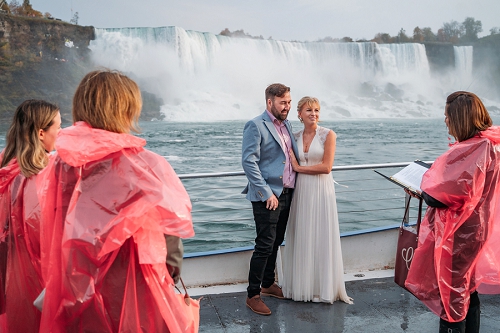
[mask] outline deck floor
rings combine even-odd
[[[246,296],[245,292],[211,295],[205,295],[201,301],[200,318],[200,332],[213,333],[231,333],[236,332],[255,333],[259,332],[264,333],[285,332],[289,333],[344,332],[367,332],[374,333],[381,332],[385,333],[400,332],[438,332],[439,319],[424,306],[412,295],[395,284],[392,277],[384,278],[370,279],[346,282],[347,293],[354,299],[354,304],[350,305],[342,302],[336,302],[332,304],[296,302],[289,300],[280,300],[269,297],[263,298],[273,313],[269,316],[263,316],[253,313],[245,304]],[[500,295],[480,295],[481,305],[481,333],[496,333],[500,331]]]

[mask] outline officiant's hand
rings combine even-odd
[[[421,192],[419,191],[415,191],[418,193],[415,193],[405,188],[404,190],[406,194],[410,195],[412,197],[420,199],[421,197]]]

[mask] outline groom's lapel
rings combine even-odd
[[[263,117],[264,123],[274,138],[280,146],[281,148],[281,140],[279,136],[273,123],[265,111]]]
[[[289,133],[292,145],[292,146],[295,156],[299,156],[298,154],[298,150],[297,146],[292,129],[292,127],[290,122],[287,118],[284,122],[285,122],[285,125]]]

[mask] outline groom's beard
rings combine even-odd
[[[289,108],[284,108],[280,110],[277,109],[273,103],[270,111],[276,118],[277,119],[282,121],[287,119],[288,114],[290,110]]]

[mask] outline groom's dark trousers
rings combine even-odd
[[[260,287],[269,288],[275,281],[275,264],[278,250],[284,239],[292,199],[293,189],[284,188],[282,193],[279,197],[279,204],[277,210],[270,210],[266,208],[266,202],[256,201],[252,201],[252,205],[257,235],[255,241],[255,248],[250,262],[249,279],[249,285],[247,289],[248,297],[251,298],[256,295],[260,294]]]

